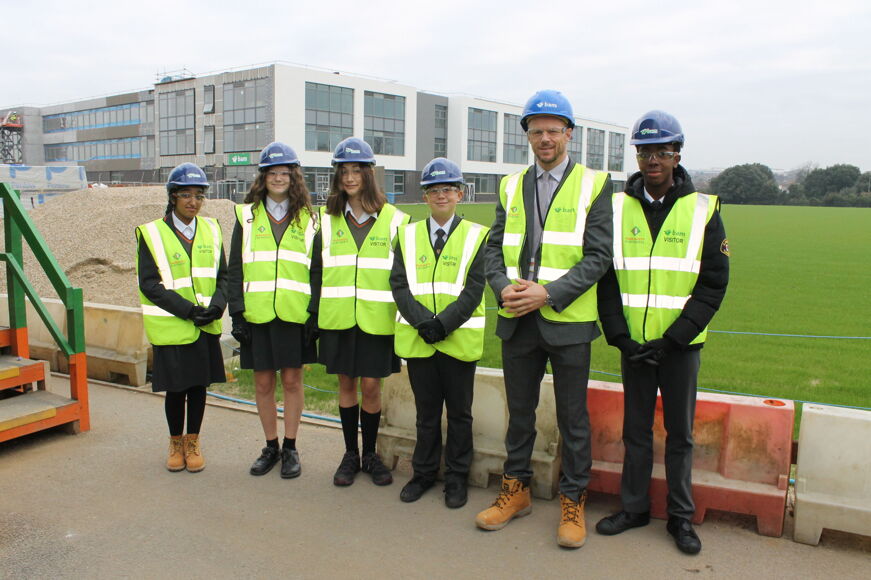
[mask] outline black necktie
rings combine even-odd
[[[654,212],[658,212],[662,209],[663,205],[662,201],[656,200],[651,203],[651,207]]]
[[[435,244],[433,245],[436,256],[440,255],[445,245],[445,233],[443,229],[439,228],[436,232],[436,236],[437,238]]]

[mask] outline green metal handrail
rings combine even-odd
[[[19,193],[6,183],[0,183],[0,190],[4,211],[4,226],[5,252],[0,254],[0,260],[6,261],[8,301],[10,318],[10,329],[26,328],[26,307],[24,297],[26,295],[61,350],[68,356],[85,351],[83,294],[81,288],[73,287],[46,244],[20,200]],[[25,274],[23,268],[22,237],[26,240],[34,255],[66,308],[68,336],[63,335]]]

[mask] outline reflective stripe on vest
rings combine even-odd
[[[717,197],[697,192],[677,199],[662,225],[657,238],[653,239],[640,201],[622,192],[612,196],[614,234],[613,262],[621,293],[624,315],[627,321],[632,339],[641,342],[661,338],[670,325],[678,318],[690,296],[698,277],[706,225],[712,217],[717,205]],[[706,327],[690,344],[704,342],[707,331]]]
[[[405,271],[411,293],[418,302],[436,314],[441,312],[456,300],[465,287],[471,263],[487,236],[489,229],[467,220],[462,220],[448,238],[440,257],[436,260],[425,220],[400,228],[399,241],[405,261]],[[423,358],[431,356],[437,350],[459,360],[478,361],[483,353],[485,318],[483,295],[481,300],[468,320],[441,341],[431,345],[422,340],[415,329],[397,311],[394,343],[396,354],[404,358]]]
[[[546,217],[542,233],[541,248],[541,264],[538,271],[538,281],[543,284],[557,280],[583,259],[583,246],[587,215],[590,208],[600,194],[608,176],[607,172],[597,172],[577,163],[568,174],[559,190],[555,193]],[[523,199],[523,178],[529,167],[522,172],[504,177],[500,185],[500,200],[506,213],[505,232],[503,238],[503,256],[507,277],[512,280],[519,277],[521,271],[520,260],[521,251],[526,237],[526,217]],[[548,305],[540,309],[541,315],[546,319],[557,322],[582,322],[595,321],[597,317],[596,284],[558,313]],[[499,310],[499,316],[510,317],[514,316],[503,308]]]
[[[275,240],[269,216],[264,205],[260,204],[255,215],[253,204],[236,205],[236,216],[242,230],[242,254],[244,317],[248,322],[262,324],[277,318],[287,322],[303,324],[309,318],[308,308],[311,294],[310,283],[310,268],[314,237],[317,231],[317,220],[306,211],[301,211],[297,220],[289,223],[278,245]]]
[[[376,220],[359,250],[344,215],[334,216],[326,214],[325,207],[321,208],[323,279],[319,309],[319,326],[324,329],[337,330],[347,329],[357,325],[366,333],[377,335],[393,335],[396,309],[389,283],[390,272],[393,264],[394,246],[398,228],[409,221],[409,216],[386,203],[381,209]]]
[[[197,216],[190,258],[173,230],[162,218],[137,227],[137,237],[144,241],[156,265],[164,288],[175,292],[192,303],[208,308],[215,290],[218,265],[220,260],[222,243],[221,230],[216,220]],[[178,317],[152,303],[140,290],[140,300],[144,325],[149,342],[155,345],[174,345],[189,344],[197,340],[201,330],[214,334],[221,334],[221,319],[199,328],[190,321]]]

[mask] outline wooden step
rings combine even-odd
[[[45,363],[42,361],[37,361],[23,358],[12,355],[0,355],[0,390],[12,388],[33,383],[37,383],[39,389],[45,389]]]
[[[7,327],[0,327],[0,347],[9,347],[12,343],[12,331]]]
[[[76,403],[73,399],[42,390],[39,390],[0,400],[0,432],[55,417],[60,409]]]

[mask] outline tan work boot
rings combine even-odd
[[[184,456],[186,467],[189,472],[198,472],[203,470],[205,466],[205,462],[201,450],[198,434],[186,434],[184,437]]]
[[[587,494],[585,489],[580,496],[577,503],[564,494],[560,494],[561,508],[561,518],[558,530],[558,545],[569,548],[579,548],[584,545],[586,538],[586,533],[584,517],[584,507]]]
[[[507,476],[503,476],[502,485],[500,492],[491,507],[479,513],[476,517],[476,524],[479,528],[487,530],[498,530],[504,527],[512,518],[524,516],[531,513],[531,499],[529,486],[524,484],[521,480]]]
[[[182,436],[170,436],[169,453],[166,463],[166,468],[172,472],[177,472],[185,469],[185,461]]]

